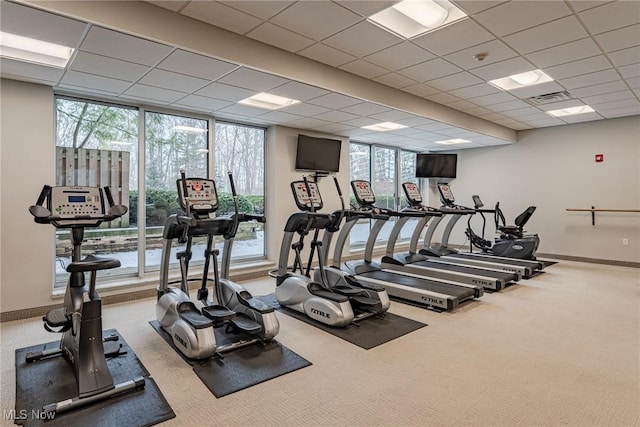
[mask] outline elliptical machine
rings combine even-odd
[[[229,173],[234,202],[235,214],[230,217],[213,217],[219,206],[215,181],[209,179],[187,178],[181,170],[181,178],[177,180],[179,201],[186,214],[171,215],[167,220],[163,232],[163,243],[160,276],[160,282],[157,288],[156,316],[161,327],[171,335],[174,345],[189,359],[205,359],[213,356],[221,360],[224,353],[257,343],[262,343],[273,339],[279,331],[279,325],[274,309],[263,302],[254,298],[244,287],[229,280],[228,275],[232,243],[240,222],[254,220],[264,222],[263,216],[238,213],[237,196],[232,175]],[[200,311],[190,299],[188,285],[188,272],[192,251],[193,237],[206,236],[205,262],[201,286],[198,292],[198,298],[204,305]],[[168,280],[171,246],[174,239],[186,244],[184,250],[177,253],[181,274],[180,287],[171,287]],[[242,335],[241,339],[224,345],[217,346],[214,329],[225,326],[227,333]],[[223,236],[225,240],[222,275],[219,271],[217,258],[220,250],[213,248],[215,236]],[[213,262],[215,300],[208,299],[208,271]]]
[[[515,219],[515,225],[506,225],[505,218],[498,201],[494,209],[484,209],[484,204],[478,195],[473,195],[474,209],[481,215],[483,223],[481,236],[475,234],[471,226],[471,216],[467,222],[467,229],[465,233],[469,239],[471,244],[485,253],[503,257],[531,260],[536,260],[535,254],[539,245],[540,240],[537,234],[529,235],[525,235],[523,228],[536,210],[536,206],[530,206]],[[486,220],[484,213],[493,213],[496,231],[499,235],[492,244],[490,241],[484,238],[485,234]]]
[[[272,275],[276,277],[276,298],[279,304],[304,314],[313,319],[330,326],[342,327],[359,320],[379,314],[383,312],[381,301],[371,298],[364,289],[351,286],[347,284],[329,287],[324,266],[324,256],[321,249],[322,243],[319,239],[319,231],[327,228],[336,220],[333,214],[320,213],[315,210],[324,207],[316,183],[310,183],[305,176],[302,181],[293,182],[291,186],[296,204],[303,211],[292,214],[286,223],[280,253],[278,268]],[[301,253],[304,247],[304,237],[314,230],[309,259],[305,269],[301,257]],[[313,258],[316,253],[320,280],[312,280],[310,275]],[[288,261],[290,248],[295,252],[294,267],[289,272]],[[292,243],[295,234],[301,236],[297,243]],[[299,266],[301,273],[295,273]]]
[[[28,209],[37,224],[52,224],[56,229],[70,229],[73,244],[72,261],[66,269],[70,274],[62,307],[52,309],[43,318],[45,330],[62,335],[59,348],[37,352],[31,352],[26,355],[26,362],[31,363],[62,355],[74,369],[77,385],[77,397],[43,406],[43,411],[47,413],[61,413],[123,393],[145,387],[145,377],[137,377],[115,385],[106,358],[121,355],[121,345],[116,334],[103,338],[101,298],[96,289],[96,271],[116,268],[121,265],[119,260],[91,255],[82,258],[82,244],[85,228],[92,228],[122,216],[129,210],[123,205],[115,205],[109,187],[61,186],[51,187],[45,184],[36,203]],[[85,272],[91,272],[88,289],[85,280]]]

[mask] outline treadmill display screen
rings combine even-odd
[[[413,203],[422,203],[422,198],[418,187],[415,183],[407,182],[402,184],[406,195],[408,200]]]
[[[371,204],[375,203],[375,197],[370,184],[368,181],[360,180],[351,181],[351,185],[358,203],[365,204]]]
[[[438,184],[438,188],[441,196],[444,202],[449,203],[454,203],[455,199],[449,185],[445,184]]]

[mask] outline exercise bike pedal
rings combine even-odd
[[[59,307],[49,311],[44,317],[43,315],[43,320],[45,323],[45,329],[50,332],[65,332],[71,328],[72,324],[71,316],[67,314],[65,307]],[[59,330],[55,331],[49,328],[60,328]]]
[[[216,325],[220,325],[224,322],[234,318],[236,314],[234,311],[230,310],[226,307],[221,305],[212,305],[210,306],[206,306],[202,308],[202,313],[209,319],[213,321]]]
[[[234,330],[245,333],[254,335],[260,333],[262,330],[262,325],[246,317],[242,316],[237,316],[229,321],[229,325],[233,331]]]
[[[112,341],[105,341],[107,342],[103,342],[103,348],[105,357],[109,358],[110,357],[115,357],[126,354],[126,352],[121,352],[122,346],[122,344]]]

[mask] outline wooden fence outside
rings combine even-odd
[[[56,155],[57,169],[56,185],[101,186],[99,187],[109,186],[115,203],[129,207],[129,183],[130,153],[125,151],[118,151],[91,149],[85,149],[69,147],[56,147]],[[115,228],[128,227],[130,221],[128,213],[119,219],[102,225],[107,228]]]

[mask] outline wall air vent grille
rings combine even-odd
[[[535,96],[533,97],[522,99],[526,102],[534,106],[544,105],[573,99],[575,98],[570,93],[566,91],[561,92],[557,92]]]

